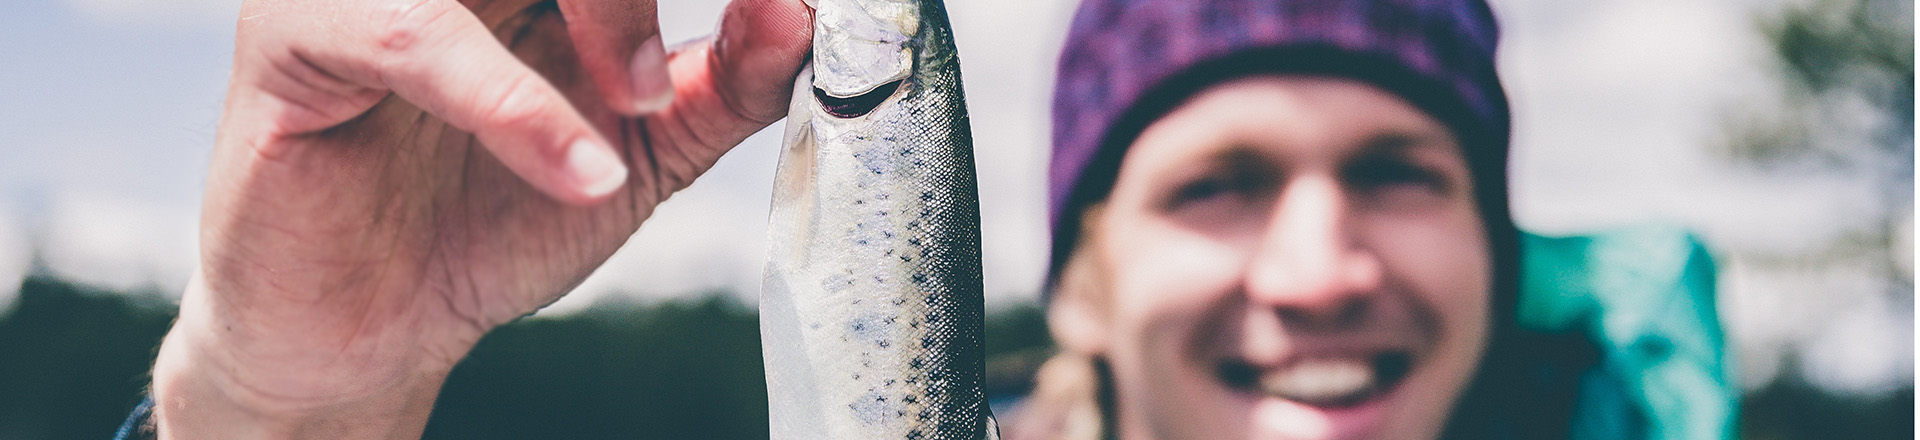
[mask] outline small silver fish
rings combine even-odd
[[[773,196],[769,260],[761,302],[761,330],[768,387],[772,440],[866,439],[994,439],[998,434],[983,394],[984,341],[978,205],[971,137],[951,31],[941,0],[809,0],[815,11],[813,61],[797,80]]]

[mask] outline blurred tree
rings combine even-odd
[[[1032,390],[1034,377],[1040,366],[1054,354],[1054,345],[1046,327],[1044,307],[1036,302],[1023,302],[994,310],[987,315],[985,324],[986,378],[985,392],[991,403],[1024,396]]]
[[[1781,105],[1755,105],[1734,112],[1726,153],[1734,162],[1774,172],[1839,176],[1854,179],[1868,189],[1877,209],[1863,213],[1862,224],[1812,251],[1785,255],[1740,254],[1734,257],[1762,269],[1806,272],[1843,267],[1866,268],[1883,285],[1886,302],[1897,306],[1881,311],[1911,324],[1913,299],[1912,241],[1914,182],[1914,139],[1913,0],[1813,0],[1788,3],[1780,13],[1761,19],[1760,27],[1778,66]],[[1909,369],[1906,383],[1879,395],[1846,395],[1811,384],[1806,377],[1787,375],[1750,392],[1742,403],[1744,439],[1881,438],[1913,438],[1912,376]],[[1783,371],[1796,369],[1804,353],[1783,352]],[[1911,342],[1897,334],[1888,343]],[[1836,315],[1827,320],[1856,319]]]
[[[577,315],[555,318],[531,318],[503,326],[488,334],[453,372],[442,391],[424,437],[428,439],[620,438],[637,439],[758,439],[768,437],[764,376],[761,363],[757,315],[754,310],[721,293],[645,306],[628,302],[603,303]]]
[[[1801,382],[1789,380],[1774,383],[1747,395],[1740,424],[1741,438],[1751,440],[1806,440],[1829,439],[1865,440],[1902,440],[1915,438],[1913,390],[1910,386],[1900,391],[1879,396],[1839,396]]]
[[[705,295],[651,304],[612,300],[571,316],[529,318],[502,327],[487,335],[454,371],[442,391],[424,437],[431,439],[623,438],[634,439],[766,439],[766,400],[756,311],[725,293],[711,292]],[[155,351],[177,308],[157,291],[123,292],[71,283],[38,269],[23,281],[11,308],[0,310],[0,440],[107,439],[142,397]],[[1019,364],[1051,353],[1040,307],[1023,304],[988,315],[989,358],[1008,368],[992,388],[1014,394],[1026,392],[1031,372]]]
[[[1851,277],[1872,286],[1800,299],[1777,298],[1772,301],[1797,307],[1815,306],[1806,325],[1823,328],[1798,328],[1788,340],[1758,342],[1776,351],[1766,359],[1749,357],[1754,362],[1776,362],[1777,369],[1765,367],[1753,371],[1806,374],[1811,370],[1791,371],[1785,366],[1815,367],[1833,392],[1884,393],[1912,386],[1911,360],[1906,360],[1905,380],[1880,384],[1892,378],[1869,379],[1901,371],[1890,359],[1865,361],[1858,352],[1867,348],[1839,348],[1831,344],[1849,322],[1913,323],[1914,131],[1913,0],[1810,0],[1786,3],[1779,12],[1763,17],[1758,24],[1777,68],[1778,105],[1747,105],[1730,113],[1730,134],[1723,150],[1734,163],[1778,174],[1834,177],[1855,185],[1868,194],[1836,195],[1841,198],[1866,197],[1873,205],[1840,220],[1853,226],[1827,241],[1802,251],[1735,250],[1732,260],[1760,272],[1816,277]],[[1888,335],[1881,350],[1912,353],[1893,346],[1911,343],[1910,335]],[[1760,387],[1767,380],[1804,379],[1775,375],[1748,383]],[[1779,356],[1803,356],[1800,363],[1784,362]],[[1851,371],[1840,380],[1836,369]]]
[[[156,291],[135,293],[117,292],[66,282],[38,267],[21,283],[12,308],[0,312],[0,439],[108,439],[138,401],[148,381],[147,373],[159,341],[173,318],[174,306]]]
[[[1759,258],[1783,265],[1842,264],[1869,267],[1890,282],[1889,294],[1909,305],[1913,294],[1911,249],[1914,158],[1913,4],[1911,0],[1814,0],[1807,3],[1791,3],[1777,16],[1764,19],[1760,26],[1779,63],[1784,106],[1755,106],[1737,113],[1726,151],[1738,162],[1779,171],[1830,173],[1862,179],[1874,190],[1879,212],[1870,212],[1872,226],[1847,233],[1817,252],[1785,257]]]

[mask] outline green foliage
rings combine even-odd
[[[1032,388],[1035,371],[1054,353],[1054,346],[1046,327],[1044,310],[1039,303],[1024,302],[994,311],[986,316],[986,393],[990,398],[1026,395]]]
[[[1914,438],[1914,390],[1910,387],[1900,391],[1870,398],[1843,398],[1822,392],[1818,388],[1797,382],[1782,382],[1750,393],[1743,402],[1742,438],[1754,440],[1823,439],[1872,440],[1902,440]]]
[[[147,374],[160,338],[173,319],[174,309],[155,293],[131,295],[76,285],[38,273],[24,280],[12,308],[0,317],[0,439],[107,439],[138,401],[149,380]]]
[[[590,312],[563,318],[534,318],[510,324],[491,332],[453,372],[441,394],[424,437],[436,439],[617,438],[698,439],[747,439],[767,437],[766,397],[759,350],[757,317],[752,309],[720,295],[700,299],[667,302],[656,305],[604,304]]]
[[[1810,6],[1789,8],[1778,20],[1764,25],[1764,30],[1791,79],[1808,90],[1816,93],[1851,87],[1859,87],[1860,75],[1885,75],[1904,84],[1910,99],[1913,81],[1912,5],[1910,1],[1886,0],[1822,0]],[[1882,96],[1873,96],[1882,106],[1891,109],[1897,101],[1900,84],[1889,84],[1894,90],[1875,90]]]
[[[755,310],[723,294],[654,304],[606,303],[574,316],[529,319],[507,325],[488,335],[453,373],[439,399],[425,437],[435,439],[755,439],[767,437],[765,399]],[[0,317],[0,440],[107,439],[141,397],[156,346],[174,316],[174,307],[155,292],[125,293],[81,286],[46,275],[34,275],[23,282],[13,308]],[[1744,439],[1912,438],[1912,389],[1869,400],[1838,398],[1808,387],[1785,384],[1759,391],[1744,400]],[[1028,303],[992,311],[987,318],[989,366],[1035,364],[1053,351],[1040,305]],[[990,376],[989,389],[1024,392],[1032,369],[1003,367],[998,383]]]
[[[609,302],[571,316],[529,318],[490,332],[452,373],[439,398],[424,437],[431,439],[758,439],[767,437],[766,400],[756,310],[723,293],[657,303]],[[38,273],[25,280],[11,309],[0,315],[0,440],[107,439],[142,397],[157,346],[176,313],[175,305],[156,292],[123,293],[79,285]],[[1041,358],[1051,351],[1039,306],[1027,303],[988,315],[990,359]],[[1025,392],[1031,371],[1013,367],[994,386],[1014,392]]]
[[[1759,25],[1778,62],[1784,105],[1743,109],[1737,116],[1747,120],[1736,123],[1728,153],[1743,162],[1773,166],[1814,164],[1833,172],[1883,174],[1881,186],[1908,188],[1904,194],[1889,194],[1889,198],[1911,198],[1914,112],[1912,0],[1818,0],[1810,3],[1787,6],[1778,16],[1764,19]]]

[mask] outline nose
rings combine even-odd
[[[1357,217],[1350,207],[1342,186],[1333,177],[1308,175],[1292,178],[1278,194],[1267,224],[1261,231],[1246,269],[1245,289],[1253,304],[1276,308],[1287,324],[1315,327],[1356,325],[1364,317],[1382,283],[1382,266],[1376,255],[1367,249],[1355,234]]]

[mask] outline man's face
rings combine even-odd
[[[1111,368],[1121,438],[1208,439],[1434,438],[1472,374],[1488,340],[1491,269],[1487,242],[1462,148],[1449,129],[1394,95],[1358,82],[1326,78],[1252,77],[1212,86],[1149,126],[1127,152],[1110,197],[1086,211],[1079,248],[1068,263],[1050,315],[1056,336],[1067,350],[1107,359]]]

